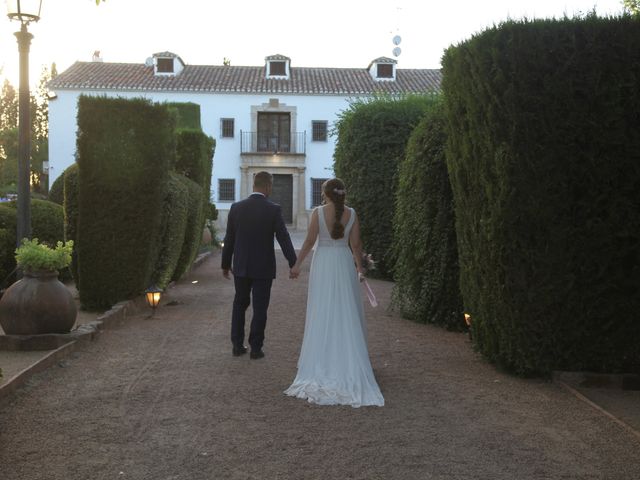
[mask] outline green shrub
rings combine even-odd
[[[161,207],[167,194],[169,169],[175,158],[174,117],[165,106],[151,103],[147,100],[81,96],[79,100],[78,119],[77,161],[79,166],[77,237],[78,269],[80,280],[80,299],[84,308],[91,309],[107,308],[120,301],[139,295],[149,286],[161,246],[163,212]]]
[[[79,206],[78,205],[78,166],[75,162],[62,173],[64,185],[63,191],[64,195],[64,241],[73,240],[76,246],[72,253],[72,262],[69,268],[70,273],[75,283],[76,289],[80,290],[79,276],[78,271],[77,242],[77,223]]]
[[[208,202],[206,206],[205,207],[205,217],[207,220],[214,221],[218,219],[218,211],[214,203]]]
[[[171,172],[169,179],[169,187],[163,205],[163,229],[161,234],[162,244],[151,283],[164,290],[171,280],[177,267],[185,240],[185,235],[188,215],[189,189],[183,177]]]
[[[16,279],[15,270],[16,266],[15,257],[15,250],[17,245],[16,230],[16,210],[4,203],[0,205],[0,283],[0,289],[8,288]]]
[[[441,325],[453,330],[462,330],[465,326],[459,284],[459,271],[452,194],[447,171],[445,156],[446,133],[443,105],[438,103],[432,107],[414,130],[409,140],[406,155],[399,167],[399,179],[394,220],[393,256],[395,285],[393,291],[394,303],[400,307],[402,315],[416,321]]]
[[[178,280],[189,270],[198,253],[202,237],[202,233],[204,228],[204,217],[203,212],[204,208],[203,195],[203,190],[201,186],[185,177],[180,177],[180,179],[187,189],[188,193],[187,218],[183,245],[180,251],[180,256],[173,276],[173,280]]]
[[[640,368],[640,322],[634,321],[640,308],[640,134],[640,88],[640,22],[627,17],[605,18],[588,18],[504,23],[446,51],[443,61],[443,83],[448,113],[447,161],[455,201],[460,263],[461,289],[466,310],[472,315],[476,346],[489,359],[521,374],[546,373],[555,370],[623,371]]]
[[[334,158],[334,168],[337,176],[345,182],[347,191],[347,202],[356,209],[360,221],[362,238],[366,252],[371,253],[377,262],[379,274],[386,278],[391,278],[392,268],[387,255],[391,247],[393,232],[392,223],[397,183],[397,170],[399,161],[405,156],[406,143],[411,132],[434,99],[432,95],[426,96],[410,96],[401,99],[379,98],[369,102],[356,101],[346,110],[341,113],[336,126],[337,140]]]
[[[59,204],[45,200],[31,199],[31,220],[32,232],[31,237],[40,239],[40,241],[50,246],[56,245],[58,241],[64,240],[64,208]]]
[[[51,201],[60,205],[63,205],[64,199],[64,171],[63,174],[59,175],[56,179],[51,186],[49,190],[48,197],[49,201]]]

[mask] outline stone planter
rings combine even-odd
[[[7,335],[23,335],[61,333],[68,333],[75,324],[77,313],[76,305],[72,295],[63,283],[58,281],[58,271],[25,271],[22,279],[17,281],[8,288],[0,300],[0,324]]]

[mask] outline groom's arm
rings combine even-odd
[[[293,247],[289,233],[287,230],[282,214],[281,208],[278,204],[275,219],[275,225],[274,227],[276,238],[280,246],[285,257],[289,263],[289,267],[291,268],[295,265],[297,258],[294,247]]]

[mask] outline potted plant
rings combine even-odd
[[[23,272],[23,277],[8,288],[0,300],[0,323],[6,334],[23,335],[57,333],[68,333],[75,324],[78,309],[70,292],[58,278],[59,270],[70,266],[73,241],[60,242],[53,248],[41,243],[36,239],[31,240],[25,239],[22,244],[16,251],[16,262]]]

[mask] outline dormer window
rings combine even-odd
[[[395,81],[396,77],[396,60],[385,57],[381,57],[371,62],[368,69],[370,74],[374,80],[379,81]]]
[[[154,54],[152,59],[150,59],[154,67],[154,74],[161,76],[175,76],[180,74],[186,65],[179,56],[170,52],[162,52]]]
[[[160,73],[173,73],[174,69],[174,60],[171,58],[158,58],[157,61],[157,72]]]
[[[273,55],[265,58],[266,64],[266,79],[283,79],[288,80],[290,76],[290,58],[282,55]]]
[[[272,61],[270,62],[269,63],[269,76],[285,76],[286,74],[286,62],[282,61]]]
[[[393,78],[393,65],[391,64],[377,64],[377,78]]]

